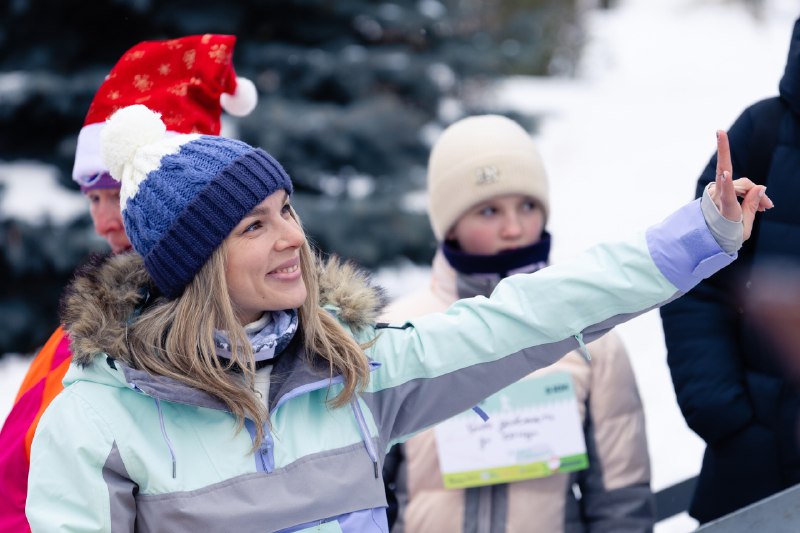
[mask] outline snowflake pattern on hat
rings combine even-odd
[[[182,134],[191,133],[219,135],[220,129],[220,118],[223,109],[234,115],[244,115],[252,111],[257,100],[256,89],[249,80],[237,77],[232,64],[236,37],[231,35],[204,34],[163,41],[145,41],[134,46],[121,57],[98,90],[91,104],[78,139],[73,177],[80,184],[83,177],[96,175],[106,170],[102,162],[99,145],[100,132],[108,118],[120,109],[131,105],[140,104],[159,113],[169,132]]]
[[[142,104],[162,114],[162,119],[171,131],[182,133],[218,134],[220,130],[220,117],[222,109],[219,100],[221,93],[235,93],[237,81],[232,65],[232,58],[235,36],[206,34],[165,41],[149,41],[138,44],[123,55],[97,93],[89,109],[84,125],[103,122],[117,110],[128,105]],[[185,101],[191,89],[193,101]]]

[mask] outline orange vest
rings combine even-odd
[[[25,507],[32,440],[42,414],[57,394],[63,390],[62,381],[71,361],[71,353],[69,349],[69,339],[61,326],[52,335],[33,360],[20,387],[13,405],[0,432],[0,532],[30,532],[25,515]]]

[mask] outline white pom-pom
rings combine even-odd
[[[220,97],[220,103],[223,109],[233,116],[245,116],[252,112],[256,105],[258,100],[257,90],[252,81],[246,78],[241,77],[237,77],[237,87],[233,94],[222,93]]]
[[[114,113],[106,122],[101,133],[101,142],[102,158],[110,173],[117,181],[122,181],[124,176],[124,170],[133,160],[139,148],[164,138],[166,131],[166,127],[160,118],[161,115],[152,111],[143,105],[133,105],[121,109]]]

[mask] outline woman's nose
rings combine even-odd
[[[292,218],[284,221],[284,223],[281,227],[282,234],[276,243],[276,247],[279,249],[292,248],[299,248],[305,241],[305,235],[302,229],[297,222]]]

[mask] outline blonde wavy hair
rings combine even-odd
[[[254,356],[243,327],[238,320],[228,291],[225,277],[226,247],[223,241],[179,297],[173,300],[160,299],[143,313],[129,329],[129,347],[132,365],[155,375],[165,376],[205,392],[221,400],[237,418],[237,431],[241,430],[247,417],[260,422],[252,450],[256,450],[264,439],[264,423],[269,421],[267,409],[254,390],[255,366]],[[342,392],[329,400],[331,407],[340,407],[350,402],[356,393],[363,391],[369,379],[369,364],[363,346],[359,345],[332,315],[321,307],[317,265],[319,260],[306,240],[299,251],[301,271],[308,295],[298,312],[305,351],[309,357],[318,356],[327,361],[329,375],[341,374],[344,380]],[[229,362],[223,362],[217,357],[213,337],[215,329],[228,332],[232,356]],[[302,230],[301,220],[292,209],[290,214]],[[230,372],[235,365],[242,373]]]

